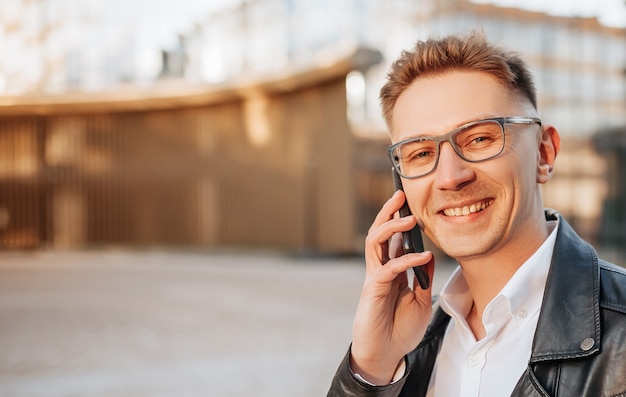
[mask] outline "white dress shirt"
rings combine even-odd
[[[431,377],[427,397],[497,397],[508,396],[527,367],[542,301],[558,227],[557,221],[550,223],[553,229],[549,236],[535,253],[520,267],[500,292],[486,307],[482,317],[486,335],[482,340],[476,340],[465,319],[472,306],[472,300],[463,274],[458,268],[441,291],[439,301],[442,309],[451,316]]]

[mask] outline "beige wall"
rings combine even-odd
[[[295,80],[284,79],[275,84],[254,84],[223,91],[219,96],[201,96],[181,103],[180,98],[155,104],[154,98],[133,102],[126,109],[119,101],[110,103],[21,104],[13,108],[23,116],[12,116],[10,110],[0,108],[0,139],[4,156],[0,157],[0,207],[4,221],[0,225],[0,246],[78,248],[113,245],[133,246],[270,247],[299,251],[354,252],[357,239],[354,167],[354,140],[346,116],[345,76],[353,66],[349,63]]]

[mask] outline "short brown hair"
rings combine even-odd
[[[417,78],[421,76],[437,74],[452,70],[459,70],[485,72],[496,78],[504,87],[508,87],[513,93],[529,100],[536,109],[536,93],[532,77],[524,61],[517,55],[487,42],[484,35],[480,32],[473,32],[466,36],[453,35],[438,39],[429,39],[425,41],[418,41],[412,51],[403,51],[400,57],[392,65],[387,77],[387,81],[380,91],[380,97],[384,119],[390,129],[393,109],[398,98],[407,87]]]

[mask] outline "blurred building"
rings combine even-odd
[[[624,186],[624,174],[610,170],[620,160],[608,160],[590,144],[593,134],[606,130],[624,131],[626,120],[626,30],[601,25],[595,18],[569,18],[460,0],[247,0],[199,18],[180,38],[179,46],[152,55],[164,61],[156,74],[139,55],[141,38],[126,34],[134,30],[124,26],[114,34],[94,28],[102,17],[102,2],[67,0],[6,0],[0,7],[0,44],[5,54],[21,54],[10,60],[0,62],[1,139],[13,146],[4,146],[4,160],[0,159],[0,184],[20,179],[25,173],[49,181],[32,196],[38,207],[35,244],[78,246],[102,243],[149,243],[209,246],[229,244],[273,245],[312,250],[348,251],[356,248],[374,214],[392,190],[386,153],[387,136],[376,98],[390,62],[418,39],[481,28],[496,43],[515,49],[528,60],[537,84],[541,117],[559,128],[564,142],[555,177],[544,189],[546,204],[563,212],[583,236],[591,240],[607,239],[601,230],[615,182]],[[105,194],[80,192],[106,170],[121,169],[143,155],[142,166],[167,176],[159,187],[139,189],[153,198],[166,197],[165,190],[189,191],[184,216],[173,215],[169,221],[160,221],[177,200],[142,199],[120,212],[106,210],[120,203],[93,204]],[[203,169],[221,156],[259,156],[254,147],[263,147],[270,135],[273,149],[255,161],[241,161],[240,167],[208,184]],[[49,93],[97,92],[104,87],[117,87],[108,98],[101,94],[75,96],[66,100],[50,97]],[[17,203],[0,207],[0,224],[15,225]],[[235,192],[257,199],[225,214],[221,205],[234,202]],[[280,157],[300,156],[287,184]],[[204,142],[230,142],[236,135],[243,143],[216,147],[230,152],[203,151]],[[245,218],[272,224],[273,232],[245,229]],[[135,144],[104,143],[108,135],[130,136],[136,130]],[[20,202],[19,187],[10,194],[0,191],[0,202]],[[184,188],[174,183],[196,172],[204,182],[195,181]],[[102,239],[95,228],[104,218],[112,225]],[[329,110],[318,100],[322,97],[335,107],[332,118],[318,119]],[[254,174],[267,164],[276,164],[275,173]],[[293,203],[276,206],[269,201],[283,200],[291,191]],[[223,225],[236,225],[229,239],[227,230],[214,221],[219,214]],[[162,229],[178,221],[182,225],[169,235]],[[167,160],[166,164],[148,161],[150,154]],[[79,11],[62,14],[62,4]],[[74,178],[62,179],[70,170],[79,171]],[[238,127],[216,127],[222,120]],[[187,112],[198,112],[190,122],[185,119]],[[111,174],[110,179],[120,180],[120,174]],[[177,155],[166,154],[187,147]],[[328,243],[331,236],[342,243]],[[342,229],[341,236],[328,232]],[[32,159],[20,153],[33,152]],[[230,189],[233,195],[218,195]],[[294,104],[285,102],[293,94]],[[284,218],[299,220],[294,225]],[[23,122],[30,127],[14,127]]]
[[[287,72],[279,76],[220,87],[164,82],[148,92],[129,88],[112,93],[64,95],[38,102],[30,97],[14,98],[0,106],[0,245],[6,248],[42,247],[77,248],[110,246],[231,247],[266,247],[305,252],[351,253],[357,250],[359,207],[353,173],[368,171],[357,166],[360,145],[347,124],[345,78],[351,70],[364,70],[381,59],[377,52],[361,50],[324,66]]]
[[[130,83],[142,85],[151,83],[158,77],[160,66],[160,53],[157,47],[151,46],[151,27],[145,23],[127,7],[117,2],[97,0],[1,0],[0,5],[0,90],[0,96],[55,94],[62,94],[75,91],[94,92],[111,89],[121,84]]]

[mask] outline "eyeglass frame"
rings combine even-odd
[[[541,119],[536,117],[514,116],[496,117],[477,120],[469,122],[460,126],[449,132],[439,136],[421,136],[409,138],[388,146],[387,151],[392,164],[400,176],[406,179],[415,179],[423,177],[432,173],[436,170],[440,156],[440,147],[443,142],[448,142],[459,157],[465,161],[472,163],[476,163],[486,161],[494,158],[500,155],[503,151],[506,143],[505,124],[515,124],[530,125],[535,124],[542,125]],[[501,149],[495,154],[483,159],[477,160],[470,160],[465,157],[456,143],[452,140],[458,133],[474,125],[481,123],[495,121],[500,125],[503,139]],[[402,145],[410,142],[423,140],[428,139],[434,141],[436,145],[436,158],[432,169],[426,173],[415,176],[407,176],[401,171],[399,161],[394,159],[393,153],[396,148]]]

